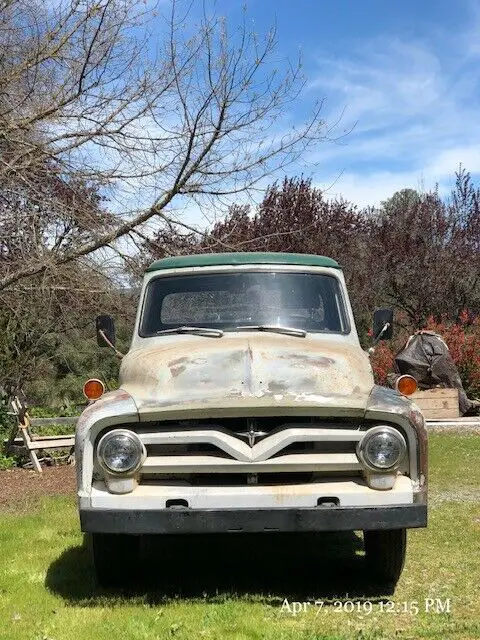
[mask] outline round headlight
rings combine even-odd
[[[406,445],[405,440],[401,433],[392,427],[384,426],[379,426],[368,430],[363,438],[359,443],[357,451],[358,456],[363,464],[370,469],[376,471],[392,470],[398,466],[404,458],[406,451]]]
[[[134,472],[141,466],[146,454],[145,449],[143,444],[135,433],[131,431],[118,429],[106,433],[100,440],[98,445],[97,454],[98,459],[102,467],[109,473],[117,473],[121,474]]]

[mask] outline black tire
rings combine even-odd
[[[364,539],[367,567],[370,576],[379,584],[395,586],[402,572],[405,561],[407,540],[406,533],[406,529],[397,529],[395,530],[384,530],[364,531]]]
[[[110,534],[94,533],[92,536],[92,543],[94,567],[97,579],[100,585],[107,587],[127,587],[134,583],[137,576],[138,570],[140,543],[140,537],[126,534]]]

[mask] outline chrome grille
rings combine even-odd
[[[232,419],[217,421],[185,421],[173,423],[158,423],[142,425],[137,431],[147,450],[147,458],[141,470],[144,479],[168,475],[185,477],[194,474],[229,474],[330,473],[359,473],[362,469],[355,452],[356,445],[363,435],[364,427],[353,422],[341,421],[322,421],[310,419],[261,418],[255,419]],[[254,445],[250,446],[243,434],[253,434]]]

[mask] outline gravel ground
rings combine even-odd
[[[75,467],[71,465],[64,465],[55,467],[44,467],[42,474],[22,469],[16,469],[0,471],[0,511],[13,511],[17,512],[30,509],[42,496],[57,495],[75,495]]]

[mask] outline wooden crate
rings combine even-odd
[[[459,396],[458,389],[448,388],[433,388],[435,389],[421,390],[414,393],[411,397],[412,399],[422,411],[426,419],[430,419],[455,418],[460,416],[459,405]]]

